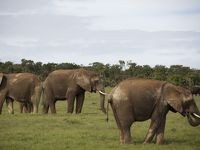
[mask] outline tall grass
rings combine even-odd
[[[119,142],[119,132],[116,126],[115,120],[114,120],[111,109],[109,111],[109,123],[105,121],[106,117],[99,109],[99,98],[98,94],[93,94],[87,93],[83,108],[83,113],[78,115],[66,113],[66,101],[58,101],[56,105],[57,110],[57,114],[53,115],[49,114],[48,115],[38,114],[19,114],[19,107],[17,103],[15,103],[15,115],[8,114],[6,106],[4,104],[2,115],[0,115],[0,150],[24,149],[28,150],[37,149],[37,150],[44,149],[52,150],[59,149],[73,149],[80,150],[86,149],[88,150],[93,149],[97,150],[108,149],[151,149],[174,150],[172,149],[191,150],[200,149],[200,127],[191,127],[188,123],[186,119],[177,113],[168,113],[165,134],[165,144],[161,146],[153,143],[151,144],[142,144],[149,125],[149,121],[134,123],[132,127],[132,135],[134,144],[126,145],[121,145]],[[200,97],[195,97],[198,106],[200,109]]]

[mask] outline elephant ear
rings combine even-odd
[[[91,85],[89,73],[88,75],[84,70],[83,72],[82,70],[78,72],[76,76],[76,83],[82,88],[87,91],[91,92],[91,88],[92,90]]]
[[[1,86],[3,79],[3,73],[0,73],[0,86]]]
[[[183,99],[181,90],[176,86],[171,84],[167,84],[164,88],[163,94],[165,102],[166,100],[168,104],[176,111],[180,113],[184,112],[183,111],[183,101],[182,101]]]

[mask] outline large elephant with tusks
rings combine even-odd
[[[173,112],[179,112],[183,117],[187,116],[188,121],[190,125],[194,126],[198,126],[200,123],[200,113],[190,91],[181,87],[174,85],[164,81],[153,80],[141,79],[127,79],[118,84],[111,92],[108,97],[109,102],[113,111],[114,116],[118,127],[120,131],[120,139],[121,143],[131,143],[131,134],[130,129],[133,122],[140,121],[144,121],[148,119],[151,119],[150,127],[146,135],[144,143],[148,143],[152,141],[153,137],[156,136],[156,144],[162,144],[164,140],[164,133],[166,120],[166,116],[169,110]]]
[[[92,71],[87,70],[83,69],[74,69],[70,70],[57,70],[50,73],[46,79],[43,84],[43,112],[47,114],[50,106],[51,113],[56,113],[56,111],[55,104],[57,100],[67,100],[68,105],[67,106],[67,112],[69,113],[73,113],[75,100],[76,100],[76,108],[75,112],[77,113],[81,113],[83,104],[84,102],[85,95],[85,91],[92,92],[96,92],[97,90],[100,94],[100,109],[105,113],[104,103],[105,97],[106,96],[100,93],[104,92],[104,88],[103,83],[102,83],[98,74]]]

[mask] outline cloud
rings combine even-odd
[[[149,1],[143,0],[108,0],[110,1],[104,0],[88,0],[84,1],[84,0],[80,1],[72,0],[65,1],[61,0],[56,0],[51,4],[53,4],[55,12],[59,14],[65,15],[86,16],[110,16],[114,17],[127,16],[155,16],[177,14],[177,15],[181,14],[185,14],[198,13],[200,12],[198,4],[200,4],[200,2],[197,0],[190,1],[186,0],[175,0],[177,1],[170,0],[166,1],[148,0]],[[157,13],[160,12],[160,14]]]
[[[150,31],[165,30],[173,30],[173,31],[177,30],[181,31],[182,30],[191,30],[200,31],[200,22],[195,21],[200,19],[200,2],[195,0],[196,1],[179,0],[175,1],[169,0],[171,1],[157,1],[153,0],[149,1],[140,0],[142,1],[130,0],[114,0],[108,1],[104,0],[98,1],[64,1],[58,0],[54,1],[54,5],[53,9],[55,14],[64,15],[69,15],[81,17],[93,17],[93,19],[91,20],[89,28],[95,30],[110,30],[133,29],[137,29]]]
[[[132,60],[137,63],[153,65],[160,64],[168,65],[173,64],[184,64],[200,68],[198,61],[200,56],[199,50],[200,36],[200,2],[196,0],[166,0],[162,1],[152,0],[145,1],[145,0],[91,0],[40,0],[36,1],[28,0],[21,0],[17,1],[11,0],[0,0],[0,50],[1,54],[0,59],[4,61],[11,60],[15,62],[23,58],[46,62],[73,62],[79,64],[88,64],[95,61],[99,61],[105,63],[115,63],[119,60]]]
[[[32,38],[18,37],[2,38],[1,36],[0,40],[0,44],[3,45],[17,47],[21,48],[22,47],[28,48],[33,47],[35,47],[38,41],[39,40]]]
[[[187,31],[191,30],[200,31],[200,22],[196,20],[200,20],[200,2],[197,0],[187,1],[189,0],[178,0],[174,1],[172,0],[164,1],[148,0],[150,1],[140,0],[109,0],[111,1],[103,0],[84,0],[80,1],[74,0],[69,0],[65,1],[61,0],[41,1],[35,2],[30,1],[29,0],[30,4],[24,0],[20,0],[15,6],[15,8],[11,6],[12,10],[6,10],[4,4],[0,12],[0,16],[10,16],[14,17],[27,16],[47,15],[54,16],[72,16],[82,18],[91,18],[86,22],[89,23],[88,28],[94,30],[109,30],[134,29],[151,31],[166,30],[176,31],[177,30],[182,31],[187,30]]]
[[[163,32],[151,32],[132,30],[121,31],[117,30],[118,31],[89,31],[81,36],[79,35],[75,36],[72,38],[68,37],[64,38],[45,39],[25,38],[21,37],[11,38],[4,39],[0,38],[1,45],[0,48],[1,50],[6,49],[14,52],[20,54],[21,58],[17,58],[15,59],[27,58],[39,61],[48,62],[58,62],[69,61],[77,63],[86,65],[92,62],[97,61],[108,63],[114,63],[121,59],[124,60],[132,60],[136,61],[141,64],[145,64],[154,65],[162,63],[167,65],[177,63],[188,63],[191,61],[182,62],[183,59],[190,58],[194,56],[192,61],[199,59],[198,46],[200,42],[200,32],[171,32],[167,31]],[[1,57],[6,57],[7,54],[4,55],[3,51]],[[197,64],[193,64],[196,66]]]

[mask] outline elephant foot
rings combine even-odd
[[[120,144],[133,144],[133,143],[131,139],[125,139],[127,140],[123,139],[120,139]]]
[[[147,141],[144,141],[143,144],[149,144],[151,142]]]
[[[120,144],[132,144],[134,143],[130,140],[126,141],[120,141]]]
[[[165,144],[164,143],[164,140],[160,140],[162,141],[156,141],[156,144],[161,145]]]

